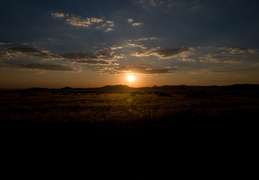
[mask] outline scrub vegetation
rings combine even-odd
[[[54,89],[34,88],[22,90],[8,91],[4,91],[0,92],[0,117],[1,123],[70,123],[83,123],[113,125],[139,125],[173,123],[183,121],[212,120],[233,120],[241,116],[250,117],[256,117],[259,109],[259,86],[253,85],[213,86],[168,86],[144,88],[131,88],[127,86],[117,85],[119,86],[106,86],[101,88],[81,89],[75,89],[67,87],[60,89]]]
[[[167,179],[189,179],[188,176],[197,177],[205,177],[207,173],[211,177],[226,177],[226,173],[232,177],[233,175],[245,177],[249,174],[246,169],[256,168],[247,161],[254,159],[254,151],[257,141],[256,137],[259,105],[259,85],[212,86],[208,87],[196,86],[170,86],[143,88],[133,88],[120,85],[89,89],[75,89],[67,87],[60,89],[52,89],[34,88],[22,90],[0,91],[0,127],[2,166],[7,170],[14,169],[20,176],[29,174],[33,172],[39,175],[55,174],[59,177],[61,175],[75,179],[75,177],[86,177],[90,179]]]

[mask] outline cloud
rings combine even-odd
[[[93,26],[100,23],[104,21],[103,19],[93,17],[89,18],[83,18],[79,16],[75,15],[69,15],[67,19],[66,20],[67,23],[73,26],[88,27]],[[104,26],[98,26],[95,28],[99,28]]]
[[[95,51],[91,52],[69,52],[62,54],[54,55],[49,51],[31,47],[5,47],[0,50],[0,62],[1,66],[7,66],[15,68],[56,71],[78,71],[87,68],[93,69],[100,73],[109,74],[123,74],[127,73],[148,74],[168,74],[178,72],[186,72],[190,74],[222,74],[229,66],[228,64],[238,67],[240,63],[248,63],[255,64],[259,57],[258,49],[226,48],[228,47],[186,47],[174,48],[152,47],[148,47],[139,43],[143,41],[155,40],[155,37],[144,37],[135,40],[127,41],[123,46],[117,45],[111,45],[110,47],[102,48],[95,47]]]
[[[199,62],[214,63],[237,63],[236,61],[230,60],[232,59],[226,56],[220,56],[220,54],[211,53],[207,53],[209,54],[205,54],[205,55],[198,58],[200,59]]]
[[[153,48],[142,46],[140,46],[141,50],[138,52],[131,54],[131,56],[138,57],[147,57],[153,55],[153,51],[154,53],[157,49],[158,48]]]
[[[134,73],[147,74],[157,74],[172,73],[172,68],[168,68],[154,69],[149,68],[151,67],[139,66],[125,66],[127,67],[123,66],[125,67],[121,67],[116,70],[130,72]]]
[[[110,74],[122,74],[129,73],[146,74],[162,74],[171,73],[173,72],[173,68],[171,67],[167,67],[163,68],[153,69],[149,67],[143,66],[121,66],[116,68],[116,67],[113,68],[109,67],[97,68],[99,72]]]
[[[128,23],[133,23],[133,19],[128,19],[128,21],[127,19]]]
[[[115,50],[122,49],[124,47],[120,46],[114,46],[110,47],[111,50]]]
[[[104,31],[107,32],[115,30],[112,28],[108,28]]]
[[[6,51],[0,51],[0,60],[4,61],[5,60],[10,60],[11,58],[10,53],[9,53]]]
[[[193,49],[193,46],[192,48],[186,47],[184,47],[182,48],[165,49],[160,49],[152,53],[152,54],[157,56],[163,59],[164,58],[169,58],[182,53],[187,51]]]
[[[112,62],[116,61],[114,59],[114,52],[112,51],[108,48],[109,49],[100,50],[94,53],[81,53],[77,52],[67,53],[60,56],[62,57],[66,60],[68,60],[75,63],[85,64],[94,65],[108,65],[115,64]]]
[[[46,70],[55,71],[77,71],[77,70],[71,67],[64,65],[48,64],[36,64],[30,63],[32,64],[19,64],[18,66],[19,68],[28,69]]]
[[[144,24],[141,22],[135,22],[137,23],[132,23],[132,26],[135,27],[142,26]]]
[[[128,43],[127,42],[126,47],[137,47],[141,48],[145,46],[143,45],[132,43]]]
[[[0,46],[4,46],[11,45],[13,43],[8,43],[0,42]]]
[[[230,50],[229,48],[230,54],[238,54],[243,53],[241,54],[246,53],[256,53],[257,52],[256,49],[252,49],[238,48],[233,48],[235,49],[230,48]]]
[[[109,49],[111,48],[105,48],[107,49],[97,51],[95,54],[100,58],[106,58],[110,59],[114,57],[114,52]]]
[[[142,22],[134,22],[134,20],[132,19],[128,19],[127,22],[131,24],[132,27],[136,27],[144,25],[144,23]]]
[[[97,57],[94,53],[77,53],[71,52],[73,53],[67,53],[63,55],[61,55],[63,58],[71,60],[77,60],[92,59],[98,59],[98,55]]]
[[[173,48],[171,49],[158,47],[154,48],[151,48],[143,46],[141,50],[141,51],[138,52],[134,54],[130,54],[133,56],[138,57],[157,56],[160,59],[168,59],[177,55],[182,54],[186,52],[191,51],[195,49],[194,47],[189,47],[177,48]]]
[[[69,25],[83,27],[91,27],[89,26],[93,23],[91,23],[90,18],[83,19],[79,16],[74,15],[70,15],[66,20],[66,21]]]
[[[54,56],[49,52],[50,51],[36,49],[36,48],[19,47],[10,47],[9,50],[10,50],[9,53],[15,55],[21,55],[23,54],[32,56],[37,57],[39,57],[45,59],[49,59],[58,58]]]
[[[17,68],[28,69],[47,70],[54,71],[78,71],[78,69],[77,69],[68,65],[64,65],[64,61],[60,62],[61,58],[60,56],[56,56],[52,55],[49,51],[28,47],[10,47],[4,51],[0,51],[0,59],[2,62],[1,64],[7,67]],[[52,63],[50,65],[50,59]]]
[[[112,21],[108,20],[107,22],[106,20],[107,26],[112,27],[115,25],[114,21]]]
[[[205,47],[201,48],[202,47],[198,48],[196,54],[199,54],[199,57],[195,59],[197,59],[197,61],[207,63],[239,63],[252,59],[258,58],[258,54],[256,49],[251,49],[237,48],[217,47]]]
[[[10,50],[19,52],[30,53],[41,53],[41,51],[37,49],[33,48],[29,48],[19,47],[12,47],[8,49],[10,49]]]
[[[191,74],[195,74],[193,75],[200,74],[226,74],[226,72],[224,71],[216,71],[208,69],[202,69],[204,70],[194,71],[190,71],[187,73]]]
[[[257,50],[255,49],[236,49],[221,47],[190,47],[172,48],[152,47],[148,47],[141,45],[137,45],[132,43],[132,46],[138,47],[141,49],[135,53],[131,53],[130,55],[136,57],[143,57],[141,58],[153,56],[158,58],[159,59],[172,59],[180,61],[189,62],[194,62],[215,63],[236,63],[240,62],[240,58],[247,59],[252,56],[248,55],[250,54],[254,54],[256,55]],[[147,40],[149,39],[142,38],[138,40]]]
[[[111,28],[115,26],[115,25],[114,21],[108,20],[107,20],[104,18],[90,17],[84,18],[78,15],[72,14],[66,14],[59,12],[55,12],[57,13],[51,13],[52,17],[59,18],[64,18],[66,23],[72,26],[87,28],[95,29],[97,30],[99,29],[104,31],[105,32],[113,31],[115,29]]]
[[[64,18],[68,16],[68,14],[61,13],[55,12],[57,13],[51,13],[52,17],[59,18]]]
[[[37,48],[19,47],[12,47],[5,51],[0,51],[0,59],[1,61],[12,60],[26,62],[25,64],[28,64],[28,62],[32,61],[56,60],[71,61],[69,62],[81,64],[98,65],[114,65],[116,60],[116,58],[122,58],[122,56],[118,54],[119,55],[114,55],[115,52],[110,49],[112,48],[109,48],[101,49],[93,53],[72,52],[61,55],[54,55],[49,52],[50,51],[35,49]],[[117,47],[118,49],[121,47]]]
[[[82,64],[97,65],[109,65],[110,63],[110,61],[100,60],[78,60],[75,62]]]
[[[150,41],[159,40],[159,38],[155,37],[145,37],[141,38],[133,40],[134,41]]]
[[[108,48],[109,49],[99,50],[97,52],[93,53],[83,53],[77,52],[67,53],[63,55],[61,55],[63,58],[71,60],[85,60],[83,59],[92,60],[108,59],[112,59],[114,56],[114,52],[112,51]]]

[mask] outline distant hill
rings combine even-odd
[[[127,90],[132,89],[132,88],[126,85],[109,85],[101,87],[99,89],[114,90]]]
[[[62,92],[70,94],[73,93],[113,93],[111,92],[120,93],[128,92],[141,93],[154,93],[162,96],[166,95],[162,93],[167,93],[167,97],[171,94],[189,94],[190,97],[207,97],[213,95],[235,95],[250,96],[254,96],[259,97],[259,84],[233,84],[235,85],[221,86],[198,86],[176,85],[155,86],[151,87],[140,87],[136,88],[134,87],[130,87],[126,85],[107,85],[102,87],[90,88],[73,88],[67,86],[59,89],[37,88],[21,89],[17,91],[41,92],[44,91]],[[0,89],[0,91],[13,91],[13,89]]]

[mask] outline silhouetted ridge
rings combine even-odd
[[[73,90],[73,88],[71,87],[66,86],[66,87],[60,89],[63,90]]]
[[[222,88],[224,89],[233,90],[248,90],[255,89],[259,90],[259,84],[235,84],[233,85],[228,86]]]
[[[132,88],[126,85],[109,85],[102,87],[99,89],[112,90],[127,90],[132,89]]]

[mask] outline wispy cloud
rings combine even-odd
[[[48,64],[20,64],[19,63],[18,68],[29,69],[43,70],[58,71],[78,71],[74,68],[70,67],[66,65],[49,64]]]
[[[195,49],[194,47],[184,47],[182,48],[163,49],[159,49],[154,52],[152,52],[152,55],[155,55],[161,58],[161,59],[168,58],[172,57],[185,52],[188,51]]]
[[[61,55],[63,58],[71,60],[81,60],[85,59],[96,60],[105,59],[109,60],[113,58],[114,58],[114,52],[112,51],[108,48],[109,49],[105,48],[107,49],[99,50],[97,52],[93,53],[84,53],[76,52],[68,53]]]
[[[236,67],[237,69],[248,62],[252,64],[256,64],[259,57],[258,49],[248,49],[219,47],[188,47],[174,48],[148,47],[137,43],[148,40],[153,38],[138,38],[136,43],[128,42],[122,46],[118,45],[114,45],[110,47],[103,48],[99,48],[94,52],[70,52],[63,54],[55,55],[46,50],[30,47],[9,47],[0,49],[0,65],[16,68],[40,70],[59,71],[80,71],[81,69],[90,68],[95,70],[100,73],[115,74],[135,73],[142,74],[167,74],[179,72],[187,72],[190,74],[222,74],[231,65]]]
[[[157,37],[145,37],[141,38],[133,40],[131,41],[152,41],[159,40],[159,38]]]
[[[112,28],[108,28],[104,31],[107,32],[114,31],[114,29]]]
[[[194,50],[196,48],[192,47],[174,48],[171,49],[167,48],[163,48],[159,47],[153,48],[145,47],[145,46],[140,49],[142,50],[131,55],[138,57],[156,56],[160,59],[168,59],[172,57],[185,52]]]
[[[192,47],[172,48],[150,47],[142,46],[138,45],[140,46],[135,46],[140,48],[140,50],[136,52],[131,54],[132,56],[137,57],[146,57],[155,56],[159,58],[160,59],[166,59],[177,58],[179,60],[187,62],[193,62],[216,63],[237,63],[243,61],[248,60],[252,58],[258,57],[258,50],[254,49],[229,48],[223,47]]]
[[[0,64],[3,66],[14,68],[31,69],[39,70],[60,71],[79,71],[80,67],[74,67],[71,63],[71,67],[69,64],[63,63],[60,62],[61,57],[56,55],[51,54],[50,52],[46,50],[42,50],[34,48],[28,47],[11,47],[0,52],[0,59],[2,63]]]
[[[11,44],[13,43],[8,43],[0,42],[0,46],[12,45]]]
[[[96,65],[109,65],[110,63],[110,61],[100,60],[77,60],[76,62],[81,64]]]
[[[82,60],[86,59],[88,60],[91,59],[89,60],[94,59],[98,59],[98,56],[93,53],[79,53],[71,52],[73,53],[69,53],[61,55],[61,57],[66,58],[64,59],[75,60]]]
[[[198,61],[208,63],[238,63],[256,58],[256,55],[258,58],[258,51],[255,49],[250,49],[236,48],[218,47],[219,48],[213,47],[199,47],[195,53],[199,55],[196,59],[196,61]]]
[[[248,53],[250,54],[251,53],[256,53],[257,52],[256,49],[252,49],[238,48],[232,48],[234,49],[230,48],[229,47],[230,54],[238,54],[243,53],[241,54]]]
[[[36,49],[36,48],[19,47],[10,47],[8,52],[9,52],[10,55],[24,55],[38,57],[45,59],[50,59],[57,58],[56,56],[52,55],[49,51]]]
[[[142,26],[144,24],[141,22],[136,22],[131,24],[133,25],[131,26],[135,27]]]
[[[0,51],[0,60],[3,61],[10,60],[11,58],[11,56],[9,52],[5,51]]]
[[[142,22],[134,22],[134,19],[128,19],[127,22],[131,24],[132,27],[136,27],[144,25],[144,23]]]
[[[63,60],[68,60],[72,62],[81,64],[98,65],[112,65],[116,64],[113,62],[117,60],[113,60],[115,59],[114,52],[109,49],[106,49],[102,50],[98,50],[97,52],[93,53],[83,53],[77,52],[67,53],[60,56],[63,58],[65,59]]]
[[[68,14],[66,14],[57,12],[55,13],[51,13],[52,17],[59,18],[63,18],[68,17]]]
[[[200,74],[226,74],[226,72],[224,71],[216,71],[208,69],[201,69],[203,70],[195,71],[191,71],[187,73],[195,75]]]
[[[115,25],[114,21],[108,20],[107,20],[104,18],[90,17],[84,18],[78,15],[72,14],[67,14],[60,12],[54,12],[56,13],[51,13],[52,17],[59,18],[64,18],[66,23],[72,26],[87,28],[90,28],[98,30],[99,29],[107,32],[115,30],[113,28]]]
[[[173,68],[165,68],[153,69],[149,67],[143,66],[122,66],[116,69],[119,73],[124,73],[128,72],[131,73],[148,74],[159,74],[172,73]]]
[[[120,66],[118,67],[100,67],[96,68],[98,71],[103,73],[110,74],[126,74],[130,73],[139,74],[164,74],[173,73],[173,69],[172,67],[158,68],[153,69],[149,67],[145,66]]]

